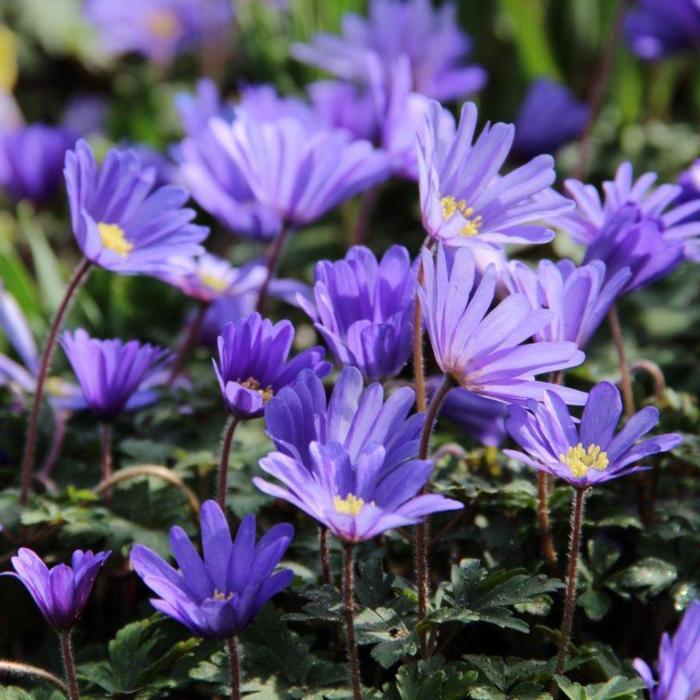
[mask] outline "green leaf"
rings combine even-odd
[[[613,590],[624,597],[630,597],[631,594],[635,594],[644,600],[654,597],[671,586],[676,579],[678,574],[675,566],[661,559],[654,557],[648,557],[633,564],[607,579],[606,584]]]

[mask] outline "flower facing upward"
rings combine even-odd
[[[652,700],[696,700],[700,695],[700,601],[695,600],[688,607],[675,634],[671,638],[667,633],[663,634],[659,649],[658,664],[658,682],[655,681],[652,671],[642,659],[635,659],[633,665],[646,684]]]
[[[637,464],[651,455],[670,450],[682,441],[681,435],[665,434],[638,441],[656,425],[659,419],[659,411],[653,407],[645,407],[629,419],[616,436],[615,431],[622,413],[622,404],[618,389],[609,382],[601,382],[591,390],[578,428],[561,398],[548,390],[543,403],[529,402],[526,408],[511,405],[505,427],[524,452],[505,450],[506,454],[534,468],[551,474],[578,488],[584,488],[649,468]]]
[[[200,515],[203,557],[199,555],[183,529],[175,525],[170,531],[170,545],[180,570],[174,569],[152,550],[142,545],[134,545],[130,557],[132,566],[147,586],[160,597],[150,600],[156,609],[184,625],[196,635],[204,638],[227,639],[241,632],[265,604],[291,582],[294,573],[289,569],[275,570],[291,542],[294,530],[290,524],[280,524],[273,527],[256,543],[256,523],[254,515],[246,515],[241,522],[234,541],[222,510],[214,500],[203,502]]]
[[[302,370],[308,368],[324,377],[330,369],[329,363],[323,360],[325,353],[322,347],[307,348],[291,360],[287,360],[294,337],[294,327],[289,321],[283,320],[273,325],[271,321],[263,318],[256,312],[238,321],[226,324],[218,340],[219,361],[214,360],[214,367],[226,405],[231,413],[238,419],[251,418],[262,415],[266,403],[283,387],[295,380]]]
[[[477,285],[474,257],[469,250],[462,248],[455,251],[449,263],[444,246],[439,246],[436,262],[425,248],[422,254],[424,281],[418,288],[427,330],[436,360],[441,369],[463,387],[477,394],[507,402],[535,399],[541,400],[546,389],[556,391],[570,403],[579,404],[585,402],[585,393],[535,380],[535,375],[579,365],[585,357],[573,342],[549,342],[523,343],[552,322],[551,311],[534,308],[523,294],[512,294],[488,313],[494,299],[496,277],[495,266],[489,265]]]
[[[533,336],[538,341],[572,341],[581,349],[585,348],[632,274],[628,267],[619,270],[607,281],[605,263],[598,261],[579,267],[568,259],[555,263],[548,260],[541,260],[536,271],[520,261],[510,261],[508,273],[504,278],[511,292],[524,294],[534,309],[544,308],[552,312],[553,320]]]
[[[110,150],[103,164],[99,167],[88,144],[81,139],[74,150],[66,153],[65,176],[74,235],[84,255],[95,264],[120,274],[166,274],[176,267],[171,258],[194,256],[204,251],[199,244],[208,235],[208,229],[191,223],[196,212],[182,207],[189,197],[183,188],[168,185],[154,189],[156,169],[141,167],[138,155],[132,151]]]
[[[161,367],[167,352],[149,344],[141,344],[136,341],[123,342],[117,339],[101,340],[92,338],[81,328],[74,333],[66,332],[62,335],[61,344],[77,378],[88,405],[101,421],[113,420],[121,411],[138,408],[154,401],[156,396],[149,388],[152,377]]]
[[[20,548],[17,555],[10,559],[16,573],[4,574],[18,578],[25,586],[48,623],[58,631],[68,631],[77,623],[86,604],[99,570],[110,555],[109,551],[94,554],[90,551],[77,550],[72,554],[70,566],[61,563],[49,569],[33,550],[26,548]]]
[[[371,251],[363,246],[352,247],[344,259],[336,262],[322,261],[316,264],[314,289],[315,305],[302,301],[302,306],[315,322],[315,326],[331,349],[339,365],[358,367],[367,381],[382,380],[396,375],[405,364],[410,354],[413,307],[415,295],[415,278],[408,252],[403,246],[394,245],[388,250],[379,263]]]
[[[286,488],[257,477],[253,481],[262,492],[288,501],[327,527],[339,538],[352,542],[367,540],[389,529],[417,523],[430,513],[461,508],[463,504],[434,494],[418,495],[429,478],[433,462],[417,459],[418,441],[424,418],[422,413],[407,417],[414,403],[413,390],[400,388],[385,402],[382,386],[375,383],[363,390],[362,376],[355,367],[342,369],[328,403],[321,381],[311,372],[304,372],[294,384],[284,389],[271,401],[266,410],[266,421],[269,434],[280,451],[271,453],[259,462],[262,470],[284,484]]]
[[[478,113],[474,103],[464,103],[457,128],[452,117],[436,102],[430,101],[424,124],[418,135],[418,155],[420,202],[424,228],[429,235],[451,246],[477,245],[494,247],[509,243],[542,243],[550,241],[554,235],[549,229],[533,223],[540,219],[562,213],[572,208],[572,204],[549,187],[555,182],[554,161],[550,155],[541,155],[505,175],[498,175],[513,145],[514,128],[511,124],[499,123],[486,125],[474,142]]]

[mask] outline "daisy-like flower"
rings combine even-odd
[[[616,435],[616,429],[622,413],[622,403],[618,389],[610,382],[601,382],[590,391],[579,426],[570,415],[563,399],[547,390],[543,403],[531,401],[525,407],[514,405],[510,407],[505,429],[524,451],[505,450],[506,454],[532,467],[562,479],[580,490],[648,468],[638,463],[652,455],[674,449],[683,439],[678,434],[664,434],[641,440],[659,421],[659,411],[653,407],[645,407],[629,419]]]
[[[214,367],[226,405],[233,416],[240,419],[251,418],[262,415],[266,403],[282,388],[296,379],[301,371],[308,368],[324,377],[330,371],[330,364],[324,361],[325,350],[320,347],[312,347],[301,352],[293,360],[287,360],[294,337],[294,326],[286,319],[275,324],[254,312],[246,318],[227,324],[218,339],[218,362],[214,360]]]
[[[632,274],[628,267],[618,270],[610,279],[606,279],[606,265],[598,260],[578,268],[570,259],[555,263],[549,260],[541,260],[536,271],[520,261],[510,261],[508,273],[504,278],[511,292],[525,295],[534,309],[548,309],[553,317],[551,322],[533,335],[537,341],[571,341],[584,350]]]
[[[415,294],[415,277],[408,252],[403,246],[391,246],[379,263],[370,250],[361,246],[353,246],[344,259],[336,262],[320,261],[315,268],[314,303],[301,301],[302,306],[315,322],[315,326],[332,351],[339,366],[357,366],[367,381],[376,381],[395,376],[405,364],[411,352],[412,319]]]
[[[677,181],[682,189],[678,199],[676,201],[677,204],[700,200],[700,158],[694,161],[689,167],[680,174]],[[691,216],[696,219],[700,218],[700,212],[694,212]]]
[[[415,524],[431,513],[462,508],[463,504],[436,494],[419,494],[431,474],[432,462],[417,459],[418,443],[424,418],[422,414],[408,415],[414,403],[414,392],[409,388],[400,388],[385,403],[382,385],[372,384],[363,390],[363,377],[355,367],[342,369],[328,403],[321,381],[311,372],[305,371],[294,384],[281,391],[269,404],[265,413],[268,432],[280,451],[271,453],[259,462],[263,471],[281,482],[286,488],[257,477],[253,483],[264,492],[292,503],[346,542],[364,541],[393,528]]]
[[[550,155],[541,155],[504,175],[498,174],[512,147],[515,129],[512,124],[498,123],[486,126],[474,141],[478,112],[474,103],[465,103],[456,128],[453,119],[436,101],[430,101],[424,124],[418,135],[418,152],[420,201],[423,225],[428,234],[450,246],[499,246],[510,243],[546,243],[554,237],[554,233],[536,221],[562,213],[572,208],[570,202],[549,187],[555,182],[554,161]]]
[[[658,662],[658,681],[654,681],[654,674],[648,665],[641,659],[635,659],[633,665],[646,684],[652,700],[696,700],[700,695],[700,601],[695,600],[688,607],[673,637],[666,633],[663,634],[659,649]]]
[[[422,253],[424,280],[418,288],[427,330],[436,361],[445,374],[451,376],[455,382],[477,394],[507,402],[515,402],[531,399],[542,400],[546,388],[555,391],[569,403],[582,404],[585,400],[585,393],[535,380],[536,375],[576,366],[584,360],[584,356],[573,342],[548,342],[524,343],[552,322],[552,312],[542,309],[533,309],[525,294],[512,294],[489,312],[494,299],[496,280],[495,267],[489,266],[477,284],[474,258],[468,249],[461,248],[455,251],[450,262],[443,246],[438,246],[436,262],[426,249]]]
[[[131,551],[130,558],[133,568],[143,581],[158,597],[150,600],[154,608],[183,625],[200,638],[228,639],[240,633],[271,598],[289,585],[293,577],[292,569],[276,569],[292,539],[293,527],[285,523],[274,526],[256,544],[256,522],[253,514],[243,517],[234,540],[221,508],[212,500],[202,503],[200,518],[203,556],[199,555],[183,529],[175,525],[170,531],[170,545],[179,569],[174,569],[148,547],[136,544]]]
[[[111,149],[102,165],[98,166],[89,145],[81,139],[74,150],[66,154],[65,176],[74,235],[85,257],[96,265],[121,274],[168,274],[173,268],[172,258],[191,257],[204,251],[199,244],[208,234],[208,228],[191,224],[195,211],[183,207],[189,196],[183,188],[167,185],[154,190],[156,171],[152,168],[142,168],[137,153]]]

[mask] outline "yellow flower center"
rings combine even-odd
[[[133,244],[126,238],[124,230],[118,225],[105,223],[102,222],[97,224],[98,231],[100,235],[103,246],[108,249],[113,251],[122,257],[126,258],[133,248]]]
[[[198,276],[203,285],[217,292],[223,292],[227,288],[228,284],[227,280],[209,273],[200,273]]]
[[[270,400],[274,395],[274,391],[272,387],[261,388],[259,381],[253,377],[249,377],[248,379],[240,383],[244,388],[249,389],[258,393],[263,397],[263,401],[266,402]]]
[[[345,499],[344,499],[339,496],[334,497],[334,504],[335,510],[339,513],[347,514],[353,516],[357,516],[365,505],[365,501],[351,493],[349,493]]]
[[[0,25],[0,88],[7,90],[12,90],[16,82],[18,74],[17,53],[17,41],[13,32],[4,25]]]
[[[447,220],[458,214],[464,219],[465,223],[460,232],[462,236],[474,236],[478,234],[483,222],[482,216],[476,215],[473,207],[467,205],[467,201],[463,199],[457,200],[452,195],[441,198],[440,202],[442,209],[443,220]]]
[[[233,599],[233,592],[226,594],[221,592],[217,589],[215,589],[213,596],[214,599],[221,601],[227,601]]]
[[[560,454],[559,458],[561,462],[567,465],[575,477],[584,477],[590,468],[598,470],[605,470],[609,464],[609,460],[606,452],[602,450],[600,446],[593,444],[589,445],[585,450],[581,442],[574,447],[569,447],[566,454]]]
[[[165,10],[152,12],[148,19],[148,27],[152,35],[156,38],[162,40],[168,40],[174,38],[180,31],[180,24],[176,15],[172,12]]]

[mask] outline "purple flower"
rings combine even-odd
[[[526,409],[515,405],[510,407],[506,427],[510,435],[525,452],[505,450],[506,454],[532,467],[560,478],[577,488],[585,488],[648,468],[637,463],[651,455],[670,450],[683,441],[679,434],[663,434],[637,442],[656,425],[659,419],[659,411],[653,407],[645,407],[629,419],[617,436],[615,431],[622,413],[622,404],[618,389],[610,382],[601,382],[591,390],[578,427],[561,398],[552,392],[545,392],[544,403],[529,402]]]
[[[158,63],[167,63],[180,53],[194,47],[199,43],[211,38],[212,34],[222,35],[232,20],[232,4],[227,0],[207,0],[206,4],[190,0],[121,0],[117,2],[110,0],[87,0],[85,10],[87,18],[100,32],[102,42],[107,50],[112,54],[138,53]]]
[[[123,342],[117,339],[101,340],[92,338],[81,328],[72,333],[66,332],[62,335],[61,344],[77,378],[89,408],[103,421],[113,420],[122,410],[131,410],[153,402],[156,396],[150,388],[153,375],[160,369],[167,352],[149,344],[141,344],[136,341]]]
[[[418,152],[420,200],[424,229],[433,237],[451,246],[498,246],[509,243],[542,243],[550,241],[554,235],[552,231],[534,222],[545,217],[571,209],[571,203],[549,188],[555,180],[554,163],[552,156],[542,155],[502,176],[498,174],[510,151],[514,136],[514,125],[502,123],[487,125],[473,143],[477,120],[477,107],[472,103],[464,103],[456,130],[452,116],[433,100],[429,105],[424,127],[419,134]]]
[[[528,159],[542,153],[552,153],[563,145],[579,136],[587,123],[589,110],[586,105],[575,98],[567,87],[542,77],[532,83],[520,107],[515,124],[515,137],[513,149],[520,159]]]
[[[214,361],[214,367],[226,405],[231,413],[238,419],[251,418],[262,415],[266,403],[282,388],[296,379],[303,369],[309,368],[320,376],[325,376],[330,369],[329,363],[324,361],[325,351],[320,347],[307,348],[291,360],[287,360],[294,337],[294,327],[289,321],[283,320],[273,325],[268,319],[263,319],[257,312],[239,321],[227,324],[218,339],[219,362]]]
[[[10,198],[16,202],[26,199],[37,205],[45,204],[56,194],[61,184],[62,169],[66,151],[72,147],[75,142],[75,135],[66,128],[37,123],[0,131],[0,187]]]
[[[525,295],[534,309],[548,309],[552,314],[552,321],[533,335],[536,341],[572,341],[582,350],[586,347],[623,288],[632,275],[628,267],[617,271],[610,279],[606,279],[606,265],[598,260],[577,268],[571,260],[564,260],[557,263],[547,260],[541,260],[536,271],[520,261],[514,261],[509,264],[509,274],[504,278],[511,292]]]
[[[696,0],[637,0],[636,4],[626,14],[623,26],[627,41],[632,51],[641,58],[651,60],[662,58],[667,55],[678,51],[700,47],[700,3]]]
[[[254,84],[245,86],[240,90],[240,100],[235,109],[236,115],[244,114],[254,121],[263,122],[269,122],[287,118],[291,118],[299,122],[310,130],[322,129],[322,124],[318,116],[309,104],[297,97],[280,95],[273,85],[265,84]]]
[[[434,8],[430,0],[371,0],[368,20],[354,14],[347,14],[342,18],[341,37],[325,34],[316,34],[309,45],[299,44],[292,45],[292,54],[299,60],[318,67],[342,79],[362,84],[370,83],[369,67],[370,55],[381,65],[390,66],[404,54],[410,62],[412,90],[439,100],[449,100],[461,98],[482,88],[486,80],[486,73],[481,67],[466,64],[472,48],[471,39],[460,29],[456,17],[456,6],[450,2],[439,8]]]
[[[633,665],[646,684],[652,700],[693,700],[700,696],[700,601],[695,600],[688,607],[674,636],[670,637],[667,633],[663,634],[659,649],[658,664],[659,680],[655,681],[652,671],[642,659],[635,659]]]
[[[370,249],[360,246],[352,247],[344,259],[336,262],[321,261],[315,266],[314,303],[302,302],[302,306],[315,322],[315,326],[330,348],[340,366],[356,366],[367,381],[383,380],[398,374],[407,361],[411,351],[412,323],[415,293],[415,277],[408,252],[403,246],[396,245],[389,248],[379,263]]]
[[[20,548],[17,555],[10,559],[16,573],[11,572],[4,574],[18,578],[25,586],[48,623],[59,632],[70,630],[78,621],[84,609],[96,578],[104,562],[110,555],[109,551],[94,553],[90,551],[77,550],[72,554],[70,566],[62,563],[48,569],[46,565],[35,552],[27,548]]]
[[[414,392],[407,388],[398,389],[385,403],[382,386],[376,383],[363,390],[363,379],[356,367],[342,369],[328,403],[321,381],[311,372],[304,372],[294,384],[284,389],[269,404],[265,412],[268,432],[280,451],[271,453],[259,462],[262,469],[285,485],[286,489],[257,477],[252,480],[265,493],[288,501],[327,527],[339,538],[352,542],[367,540],[393,528],[415,524],[431,513],[462,508],[462,503],[433,494],[418,495],[430,476],[432,461],[416,459],[424,415],[418,414],[408,417],[414,402]]]
[[[380,122],[374,97],[370,90],[352,83],[336,80],[322,80],[310,84],[307,89],[311,102],[316,113],[324,125],[330,128],[344,129],[358,139],[363,139],[378,144],[380,128]]]
[[[293,538],[293,527],[285,523],[274,526],[256,543],[256,523],[254,515],[247,515],[242,519],[234,541],[223,512],[215,501],[209,500],[202,504],[200,515],[203,557],[199,555],[183,529],[175,525],[170,531],[170,545],[179,569],[175,570],[149,548],[138,544],[133,547],[130,558],[133,567],[142,580],[160,598],[150,599],[154,608],[184,625],[196,635],[204,638],[227,639],[241,632],[265,604],[291,582],[293,575],[292,569],[275,570]]]
[[[678,185],[682,186],[681,192],[675,204],[680,204],[692,201],[696,201],[700,200],[700,159],[696,159],[686,170],[682,172],[678,178]],[[700,212],[696,212],[690,215],[694,220],[700,218]]]
[[[103,164],[98,167],[90,147],[81,139],[74,150],[66,154],[65,176],[71,212],[73,231],[84,255],[95,264],[120,274],[164,274],[174,269],[170,258],[191,257],[204,251],[199,244],[208,235],[208,229],[191,223],[195,214],[193,210],[182,207],[189,196],[183,188],[167,185],[154,190],[156,171],[152,168],[142,168],[137,153],[130,151],[110,150]]]
[[[183,92],[177,94],[174,101],[184,132],[189,136],[194,136],[206,127],[211,118],[219,116],[228,120],[233,120],[233,105],[223,101],[216,84],[212,79],[202,78],[197,82],[194,94]]]
[[[585,401],[585,393],[535,380],[535,375],[579,365],[585,357],[573,342],[541,342],[525,344],[527,340],[552,321],[552,313],[546,310],[533,308],[523,294],[512,294],[488,313],[493,301],[496,282],[495,267],[489,266],[477,284],[474,258],[468,249],[458,248],[450,261],[443,246],[439,246],[436,262],[425,248],[422,254],[424,281],[418,288],[428,334],[436,361],[445,374],[449,374],[461,386],[477,394],[507,402],[518,402],[527,399],[541,400],[546,388],[559,393],[570,403],[581,404]]]

